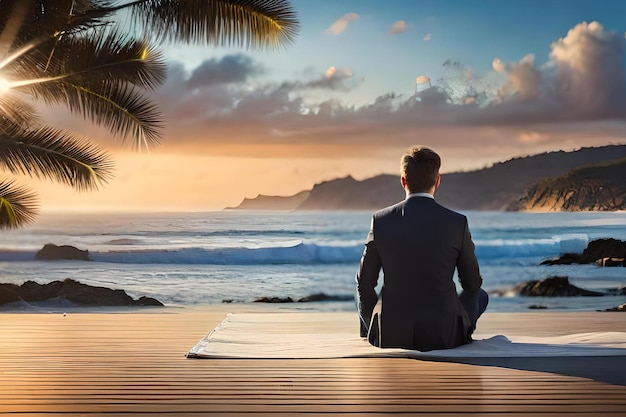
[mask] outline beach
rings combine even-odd
[[[8,234],[0,247],[0,273],[4,282],[20,284],[30,279],[42,283],[71,278],[92,285],[125,290],[134,298],[149,296],[161,300],[167,307],[155,308],[83,307],[59,301],[5,305],[0,315],[0,415],[134,415],[297,415],[375,414],[500,415],[626,415],[626,356],[477,358],[460,360],[431,360],[399,358],[265,359],[189,359],[184,355],[230,314],[274,313],[305,314],[316,331],[352,334],[358,331],[354,295],[354,277],[371,213],[226,213],[96,214],[44,216],[36,225]],[[503,291],[521,282],[562,274],[581,287],[603,291],[624,287],[623,268],[603,268],[592,265],[539,266],[541,261],[568,252],[581,252],[590,240],[605,237],[626,238],[626,221],[621,213],[469,213],[486,290]],[[474,335],[552,336],[600,332],[622,332],[626,327],[626,313],[596,311],[624,304],[626,295],[609,294],[601,297],[548,297],[494,296]],[[66,244],[88,250],[92,261],[36,261],[35,254],[45,243]],[[297,302],[298,298],[322,292],[344,301]],[[252,302],[261,297],[293,297],[294,303],[267,304]],[[546,309],[528,310],[533,303]]]
[[[626,415],[626,357],[560,358],[535,358],[474,364],[394,358],[309,359],[187,359],[185,353],[224,319],[227,313],[281,312],[287,314],[303,314],[276,305],[240,304],[157,309],[101,309],[72,313],[3,313],[0,317],[0,415],[78,415],[140,415],[294,415],[304,413],[311,415],[411,413],[447,415],[472,414],[515,415]],[[480,320],[476,335],[496,333],[540,336],[588,332],[618,331],[626,327],[626,314],[601,312],[542,312],[486,313]],[[330,332],[338,326],[350,326],[354,312],[311,312]]]

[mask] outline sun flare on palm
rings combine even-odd
[[[258,49],[278,49],[292,42],[299,29],[298,19],[288,0],[135,0],[126,2],[103,0],[0,0],[0,172],[55,180],[80,190],[95,189],[112,177],[112,161],[108,153],[91,141],[45,125],[41,123],[36,105],[65,107],[71,113],[109,130],[112,136],[129,141],[136,147],[147,147],[159,143],[164,129],[163,117],[150,93],[165,82],[167,65],[157,47],[164,42],[246,47]],[[18,227],[34,219],[36,210],[34,194],[0,177],[0,229]],[[131,28],[121,26],[117,19],[121,10],[130,12]]]
[[[2,77],[0,77],[0,95],[4,94],[9,91],[11,87],[11,83],[9,81]]]

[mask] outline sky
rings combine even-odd
[[[477,169],[514,157],[589,146],[626,143],[626,2],[619,0],[581,1],[577,0],[437,1],[403,0],[291,0],[302,26],[294,43],[279,51],[251,51],[242,49],[176,45],[163,48],[169,67],[167,82],[153,94],[165,117],[165,134],[160,146],[138,152],[109,140],[108,134],[64,113],[52,112],[49,116],[59,125],[98,140],[114,156],[116,177],[96,192],[80,193],[60,185],[39,181],[34,184],[44,210],[112,210],[209,211],[237,205],[243,198],[263,195],[292,195],[317,183],[350,175],[360,180],[383,173],[398,174],[400,154],[411,145],[427,145],[442,156],[442,173]]]

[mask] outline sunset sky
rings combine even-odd
[[[58,125],[96,138],[115,156],[115,178],[99,191],[80,194],[68,188],[43,182],[34,182],[44,210],[69,209],[189,210],[206,211],[237,205],[245,196],[294,194],[319,182],[348,175],[361,179],[382,173],[397,173],[402,150],[413,144],[429,145],[442,155],[444,172],[479,168],[513,157],[546,151],[626,142],[626,62],[625,57],[626,1],[531,0],[491,1],[344,0],[292,0],[302,26],[297,42],[281,51],[258,51],[177,45],[165,48],[170,68],[167,83],[155,93],[167,122],[162,146],[138,153],[107,140],[107,134],[61,112],[51,111],[48,116]]]

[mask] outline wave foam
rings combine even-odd
[[[268,264],[320,264],[356,262],[362,253],[362,245],[354,246],[329,246],[301,243],[293,246],[280,247],[246,248],[242,247],[214,249],[186,248],[175,250],[153,250],[100,252],[90,253],[92,259],[99,262],[153,264],[222,264],[226,265]]]

